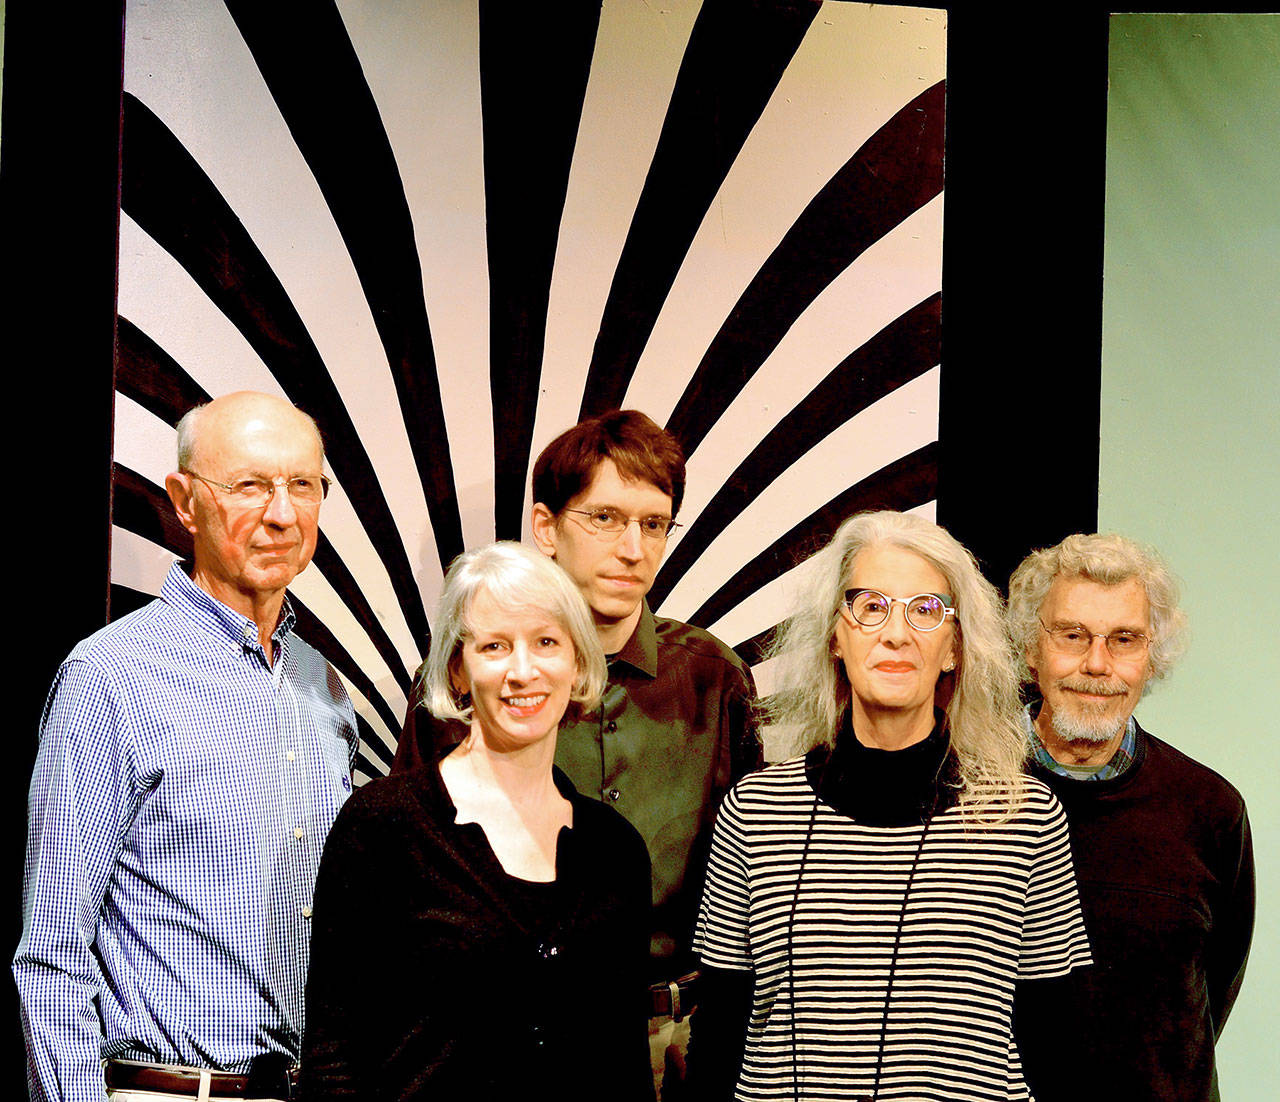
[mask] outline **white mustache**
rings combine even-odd
[[[1065,678],[1058,682],[1060,687],[1069,691],[1094,695],[1117,696],[1125,695],[1129,690],[1129,686],[1119,679],[1111,680],[1104,679],[1098,680],[1071,678]]]

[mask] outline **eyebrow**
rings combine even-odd
[[[1148,634],[1151,629],[1147,626],[1140,627],[1132,626],[1118,626],[1104,632],[1094,631],[1079,621],[1073,621],[1055,620],[1052,625],[1051,630],[1074,628],[1086,631],[1093,635],[1109,635],[1119,633]]]

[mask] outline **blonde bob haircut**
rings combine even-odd
[[[1056,578],[1083,579],[1109,588],[1135,578],[1142,586],[1149,605],[1149,679],[1144,687],[1144,694],[1169,672],[1186,647],[1186,617],[1179,606],[1179,586],[1174,576],[1156,551],[1118,534],[1072,534],[1053,547],[1031,552],[1014,571],[1010,582],[1009,623],[1023,677],[1033,685],[1036,679],[1026,660],[1026,655],[1041,655],[1040,611]]]
[[[960,764],[960,803],[980,819],[1004,820],[1022,798],[1026,740],[1018,696],[1018,679],[998,593],[982,575],[972,555],[943,528],[915,514],[881,511],[857,514],[844,522],[828,545],[807,562],[795,613],[778,628],[767,655],[775,661],[777,688],[764,705],[765,717],[790,755],[800,755],[819,745],[833,746],[850,705],[851,688],[841,660],[833,655],[833,643],[841,602],[857,556],[868,548],[895,547],[917,554],[942,574],[954,609],[956,669],[940,676],[934,700],[944,710],[951,746]]]
[[[503,610],[533,609],[546,613],[567,632],[574,647],[576,675],[571,692],[571,707],[590,709],[598,702],[607,681],[606,661],[594,624],[581,593],[561,568],[543,554],[515,542],[500,541],[466,553],[455,559],[447,572],[437,609],[422,695],[423,702],[437,719],[471,722],[473,714],[470,698],[455,689],[452,676],[460,660],[461,648],[472,633],[467,619],[478,595],[484,593]]]

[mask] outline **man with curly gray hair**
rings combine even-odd
[[[1111,1099],[1218,1102],[1214,1048],[1243,979],[1254,919],[1254,873],[1248,820],[1242,796],[1225,779],[1142,729],[1132,713],[1149,687],[1168,673],[1184,646],[1185,626],[1176,581],[1157,553],[1119,535],[1077,534],[1025,558],[1011,578],[1008,615],[1011,633],[1035,696],[1025,712],[1032,773],[1051,785],[1067,812],[1079,887],[1095,965],[1029,991],[1018,1003],[1017,1036],[1029,1083],[1039,1102]]]

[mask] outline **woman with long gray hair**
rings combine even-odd
[[[1089,962],[1062,810],[1046,787],[1022,774],[1025,749],[1017,702],[1017,681],[998,596],[967,551],[941,527],[910,513],[857,514],[803,570],[803,592],[772,646],[777,687],[767,702],[767,716],[790,757],[738,783],[719,814],[695,941],[705,974],[688,1066],[699,1099],[1028,1099],[1012,1030],[1014,990],[1020,981],[1059,975]]]

